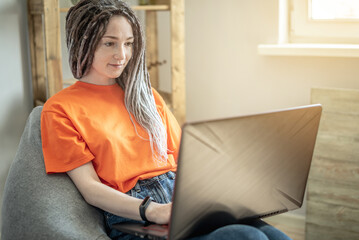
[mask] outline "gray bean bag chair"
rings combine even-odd
[[[106,234],[103,215],[101,214],[100,210],[86,203],[81,195],[67,174],[58,174],[46,175],[41,144],[40,118],[42,107],[35,107],[28,119],[14,160],[12,164],[6,181],[3,200],[2,213],[1,240],[28,239],[59,239],[63,240],[68,239],[109,239]]]

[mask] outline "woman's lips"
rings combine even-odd
[[[108,64],[111,66],[115,68],[121,68],[125,65],[123,64]]]

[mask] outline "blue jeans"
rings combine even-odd
[[[260,220],[254,220],[246,224],[235,224],[222,227],[206,235],[193,238],[190,240],[229,240],[233,239],[250,240],[290,240],[290,238],[277,229]],[[129,191],[126,194],[143,200],[146,196],[150,196],[158,203],[168,203],[172,201],[172,196],[175,177],[175,173],[171,172],[166,173],[150,179],[142,180],[138,181],[134,188]],[[109,237],[113,239],[130,240],[137,240],[142,239],[135,236],[123,233],[117,230],[112,228],[112,225],[116,223],[127,222],[140,222],[137,221],[117,216],[107,212],[104,212],[105,220]]]

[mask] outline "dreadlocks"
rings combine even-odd
[[[66,17],[66,38],[69,55],[69,63],[73,74],[75,78],[80,79],[90,71],[95,52],[99,42],[105,33],[109,21],[112,16],[124,16],[131,25],[134,36],[133,50],[133,54],[122,74],[115,81],[124,89],[125,95],[125,105],[137,133],[133,118],[147,131],[154,159],[159,160],[159,163],[167,161],[167,133],[161,118],[157,110],[150,84],[145,58],[145,43],[143,35],[143,31],[138,19],[132,9],[125,3],[119,0],[82,0],[76,5],[71,7]]]

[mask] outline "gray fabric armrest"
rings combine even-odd
[[[58,174],[46,175],[41,144],[40,118],[42,107],[34,108],[27,121],[14,161],[11,166],[5,186],[2,210],[2,221],[1,240],[16,239],[109,239],[105,231],[103,215],[99,210],[87,204],[67,174]]]

